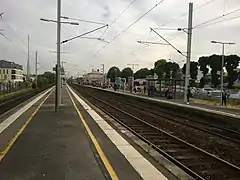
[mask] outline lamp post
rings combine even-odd
[[[222,100],[223,86],[223,74],[224,60],[224,55],[225,57],[224,53],[225,49],[225,45],[233,45],[236,43],[228,42],[223,42],[215,41],[211,41],[211,43],[217,44],[221,44],[222,46],[222,54],[221,69],[221,91],[220,100],[220,104],[222,104]]]

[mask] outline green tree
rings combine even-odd
[[[49,80],[45,77],[42,75],[38,75],[37,83],[39,88],[43,88],[43,87],[48,85],[49,84]]]
[[[174,62],[167,62],[165,65],[165,78],[176,78],[180,68],[178,64]]]
[[[238,72],[236,70],[238,66],[240,61],[240,57],[236,55],[229,55],[231,56],[226,56],[225,59],[225,66],[228,74],[227,78],[228,84],[228,88],[233,88],[234,81],[235,82],[238,78]]]
[[[206,75],[207,75],[209,71],[208,64],[209,66],[209,61],[208,59],[210,58],[206,57],[200,57],[198,61],[199,66],[200,70],[201,71],[202,71],[203,76],[200,80],[200,82],[199,87],[201,88],[205,87],[203,86],[209,82],[207,78],[206,80]]]
[[[55,77],[56,79],[55,74],[56,73],[49,72],[45,72],[41,75],[44,77],[47,79],[48,79],[49,84],[53,84],[55,81]]]
[[[112,67],[108,70],[107,77],[108,78],[110,78],[111,82],[114,82],[116,77],[120,77],[121,76],[121,72],[119,68],[114,66]]]
[[[134,78],[136,79],[141,78],[139,79],[143,78],[147,78],[145,77],[152,74],[152,72],[147,68],[143,68],[134,73]]]
[[[155,68],[151,68],[150,70],[151,74],[149,74],[153,76],[155,72],[154,69]]]
[[[198,71],[198,62],[192,61],[190,63],[190,75],[191,79],[196,80],[197,79]],[[185,63],[182,69],[182,72],[185,76],[186,70],[186,63]]]
[[[121,76],[122,78],[126,78],[127,81],[128,77],[131,77],[133,74],[133,72],[131,68],[127,67],[128,68],[124,68],[122,71]]]
[[[154,63],[154,70],[155,72],[158,76],[158,78],[163,78],[166,72],[166,65],[167,61],[164,59],[160,59],[162,60],[159,60]]]

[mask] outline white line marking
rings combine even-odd
[[[3,121],[0,125],[0,134],[6,129],[14,122],[25,112],[33,105],[49,92],[53,89],[53,87],[49,89],[45,92],[34,99],[23,107],[13,114]]]
[[[167,178],[157,169],[147,160],[134,148],[117,132],[114,129],[102,118],[93,110],[92,110],[90,106],[86,103],[68,86],[66,87],[68,87],[70,91],[77,100],[84,108],[96,122],[103,131],[108,137],[115,145],[118,149],[125,157],[133,167],[140,175],[144,180],[156,180],[154,179],[163,180],[167,180]],[[97,120],[94,119],[97,117]]]

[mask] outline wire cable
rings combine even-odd
[[[159,5],[165,1],[166,0],[162,0],[160,1],[151,8],[146,12],[143,14],[128,26],[128,27],[123,30],[112,39],[111,39],[109,43],[103,46],[102,49],[100,49],[96,54],[95,52],[94,57],[100,53],[102,51],[115,40],[123,34],[133,26],[144,17],[153,10]]]
[[[20,37],[17,33],[15,29],[16,28],[13,28],[11,24],[7,22],[6,21],[2,16],[1,20],[3,20],[3,21],[9,28],[13,30],[13,32],[16,36],[27,49],[28,46],[27,45]]]
[[[6,36],[2,33],[0,31],[0,35],[1,35],[10,42],[12,43],[12,41]]]
[[[239,8],[237,9],[236,9],[232,11],[227,13],[220,16],[218,16],[214,18],[207,21],[201,23],[193,27],[193,28],[197,28],[202,26],[203,25],[207,24],[211,22],[222,18],[228,16],[237,12],[240,11],[240,8]]]
[[[85,20],[76,18],[72,18],[64,16],[61,16],[61,18],[71,20],[76,20],[77,21],[89,23],[101,25],[107,25],[104,23],[102,23],[94,21]]]
[[[166,25],[171,23],[174,22],[182,17],[183,17],[189,14],[189,12],[188,12],[181,14],[179,17],[175,18],[174,18],[161,25],[160,27],[166,26]],[[199,10],[200,9],[218,0],[211,0],[193,9],[193,11]]]
[[[186,57],[182,52],[173,45],[167,40],[157,32],[152,28],[150,28],[151,30],[161,38],[169,45],[173,48],[180,54],[185,57]]]
[[[127,10],[138,0],[134,0],[119,14],[109,25],[109,27],[113,25]],[[100,38],[102,38],[105,34],[107,32],[108,28],[106,29],[105,30],[101,35]]]
[[[240,18],[240,14],[239,16],[234,17],[220,21],[215,22],[211,23],[201,26],[200,26],[194,29],[196,29],[203,28],[208,26],[212,26],[213,25],[218,24],[229,21]]]

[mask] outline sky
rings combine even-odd
[[[61,53],[61,59],[69,76],[81,75],[94,69],[101,69],[101,64],[105,64],[105,72],[112,66],[116,66],[122,69],[130,66],[127,64],[138,64],[134,69],[134,71],[144,67],[153,68],[154,62],[160,59],[164,59],[179,62],[182,66],[186,58],[178,53],[171,46],[150,44],[146,45],[137,43],[138,40],[143,41],[166,43],[160,37],[150,30],[150,28],[164,28],[168,29],[156,29],[157,32],[182,52],[186,52],[187,42],[187,34],[176,30],[178,28],[187,28],[188,22],[188,3],[193,2],[194,9],[193,16],[193,27],[197,25],[217,17],[222,16],[222,17],[209,23],[215,23],[211,25],[199,28],[193,28],[192,44],[192,55],[191,60],[196,61],[202,56],[206,56],[214,54],[221,54],[222,48],[220,44],[211,44],[212,40],[237,43],[234,45],[228,45],[225,49],[226,54],[235,54],[239,55],[240,42],[240,0],[165,0],[146,15],[129,28],[128,27],[140,17],[159,2],[159,0],[62,0],[62,6],[61,15],[69,17],[84,20],[93,21],[110,25],[102,37],[106,41],[111,42],[110,44],[94,39],[84,39],[80,38],[73,40],[61,45],[61,51],[66,53]],[[57,0],[21,0],[21,2],[16,0],[1,0],[0,5],[0,13],[3,12],[3,19],[0,18],[0,33],[3,33],[7,38],[0,34],[0,59],[16,62],[23,65],[26,73],[27,55],[27,36],[30,35],[30,60],[31,72],[35,73],[35,52],[38,51],[39,73],[47,71],[52,71],[52,67],[56,64],[56,54],[48,51],[56,51],[56,23],[46,22],[40,21],[40,18],[56,20],[56,13]],[[62,24],[61,29],[61,40],[65,40],[100,27],[101,25],[71,20],[71,22],[79,22],[79,26],[75,26],[67,24]],[[85,36],[88,37],[99,38],[106,28],[104,28]],[[236,10],[236,12],[229,15],[227,14]],[[227,21],[220,23],[215,22],[227,20]],[[229,20],[231,17],[236,19]]]

